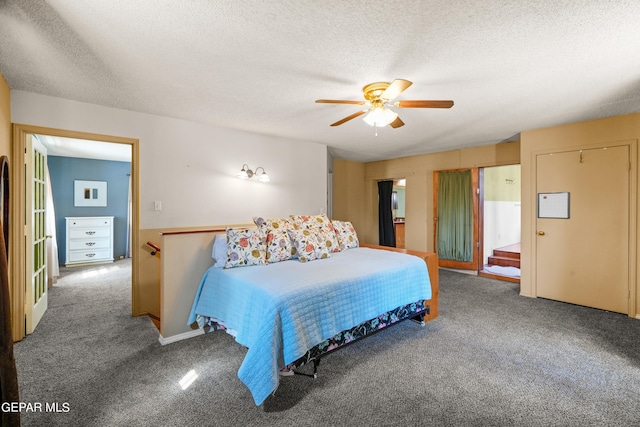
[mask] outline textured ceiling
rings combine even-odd
[[[472,0],[367,1],[233,0],[128,0],[42,1],[0,0],[0,70],[12,90],[22,90],[129,110],[179,118],[260,133],[327,144],[335,156],[360,161],[379,160],[512,140],[524,130],[640,111],[640,2],[636,0],[542,0],[538,1]],[[365,83],[405,78],[415,83],[397,99],[452,99],[456,103],[452,109],[398,109],[405,126],[397,129],[383,128],[374,137],[374,130],[358,118],[336,128],[328,125],[359,110],[357,105],[317,105],[314,100],[321,98],[361,100]]]

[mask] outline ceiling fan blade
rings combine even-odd
[[[341,100],[320,99],[315,101],[317,103],[339,104],[365,105],[365,101],[361,101]]]
[[[401,108],[451,108],[454,104],[454,102],[450,100],[404,100],[400,101],[397,101],[394,105]]]
[[[365,113],[368,110],[363,110],[355,113],[332,124],[329,126],[338,126],[359,116]]]
[[[395,79],[380,96],[381,99],[390,100],[394,99],[410,86],[413,85],[411,81],[400,79]]]
[[[390,126],[393,128],[398,128],[404,125],[404,122],[400,119],[399,115],[394,121],[390,123]]]

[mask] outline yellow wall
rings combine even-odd
[[[365,212],[362,208],[364,203],[365,164],[341,159],[334,159],[333,170],[333,207],[332,218],[345,221],[351,221],[357,231],[365,227],[366,222],[365,217]]]
[[[484,201],[512,201],[519,202],[521,198],[520,164],[516,165],[511,165],[488,168],[484,170]]]
[[[521,169],[522,189],[521,294],[536,297],[534,270],[535,258],[536,191],[536,184],[535,158],[537,154],[548,152],[572,150],[614,143],[627,143],[632,147],[631,190],[630,201],[635,213],[639,197],[637,172],[638,158],[637,142],[640,137],[640,113],[626,115],[521,132]],[[631,297],[635,307],[629,315],[638,317],[637,310],[640,305],[640,292],[637,281],[637,266],[640,261],[637,247],[630,247],[632,271],[630,271],[631,285]],[[637,227],[637,215],[630,220],[630,230],[636,242],[640,242]],[[585,234],[585,242],[575,241],[575,245],[587,244],[588,234]]]
[[[377,181],[382,180],[406,178],[405,235],[407,249],[423,251],[433,251],[433,172],[439,170],[516,164],[520,162],[520,142],[512,142],[457,150],[368,163],[361,163],[335,159],[334,164],[334,202],[333,206],[335,219],[352,220],[362,243],[378,244]]]
[[[10,99],[10,89],[1,73],[0,76],[0,155],[5,155],[9,156],[10,152],[11,128]]]
[[[0,155],[4,155],[9,157],[9,171],[11,171],[11,157],[10,153],[11,145],[11,123],[10,100],[10,89],[1,73],[0,76]],[[9,263],[9,277],[11,277],[11,267]],[[10,286],[10,296],[12,293],[11,284]]]

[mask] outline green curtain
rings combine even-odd
[[[472,261],[473,253],[473,228],[472,183],[471,170],[466,171],[444,172],[438,172],[438,201],[437,242],[438,256],[442,259],[466,262]]]

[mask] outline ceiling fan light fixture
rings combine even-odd
[[[367,113],[363,119],[367,124],[373,127],[383,127],[388,125],[394,121],[399,115],[392,110],[382,106],[378,106],[373,108]]]
[[[365,108],[331,124],[332,127],[339,126],[358,117],[363,116],[363,120],[370,126],[377,128],[389,125],[395,129],[402,127],[404,123],[400,118],[397,113],[387,107],[408,108],[451,108],[454,104],[452,100],[404,100],[393,102],[396,98],[412,85],[412,82],[404,79],[396,79],[391,82],[377,82],[369,84],[362,88],[365,101],[320,99],[316,100],[316,103],[331,104],[365,105]]]

